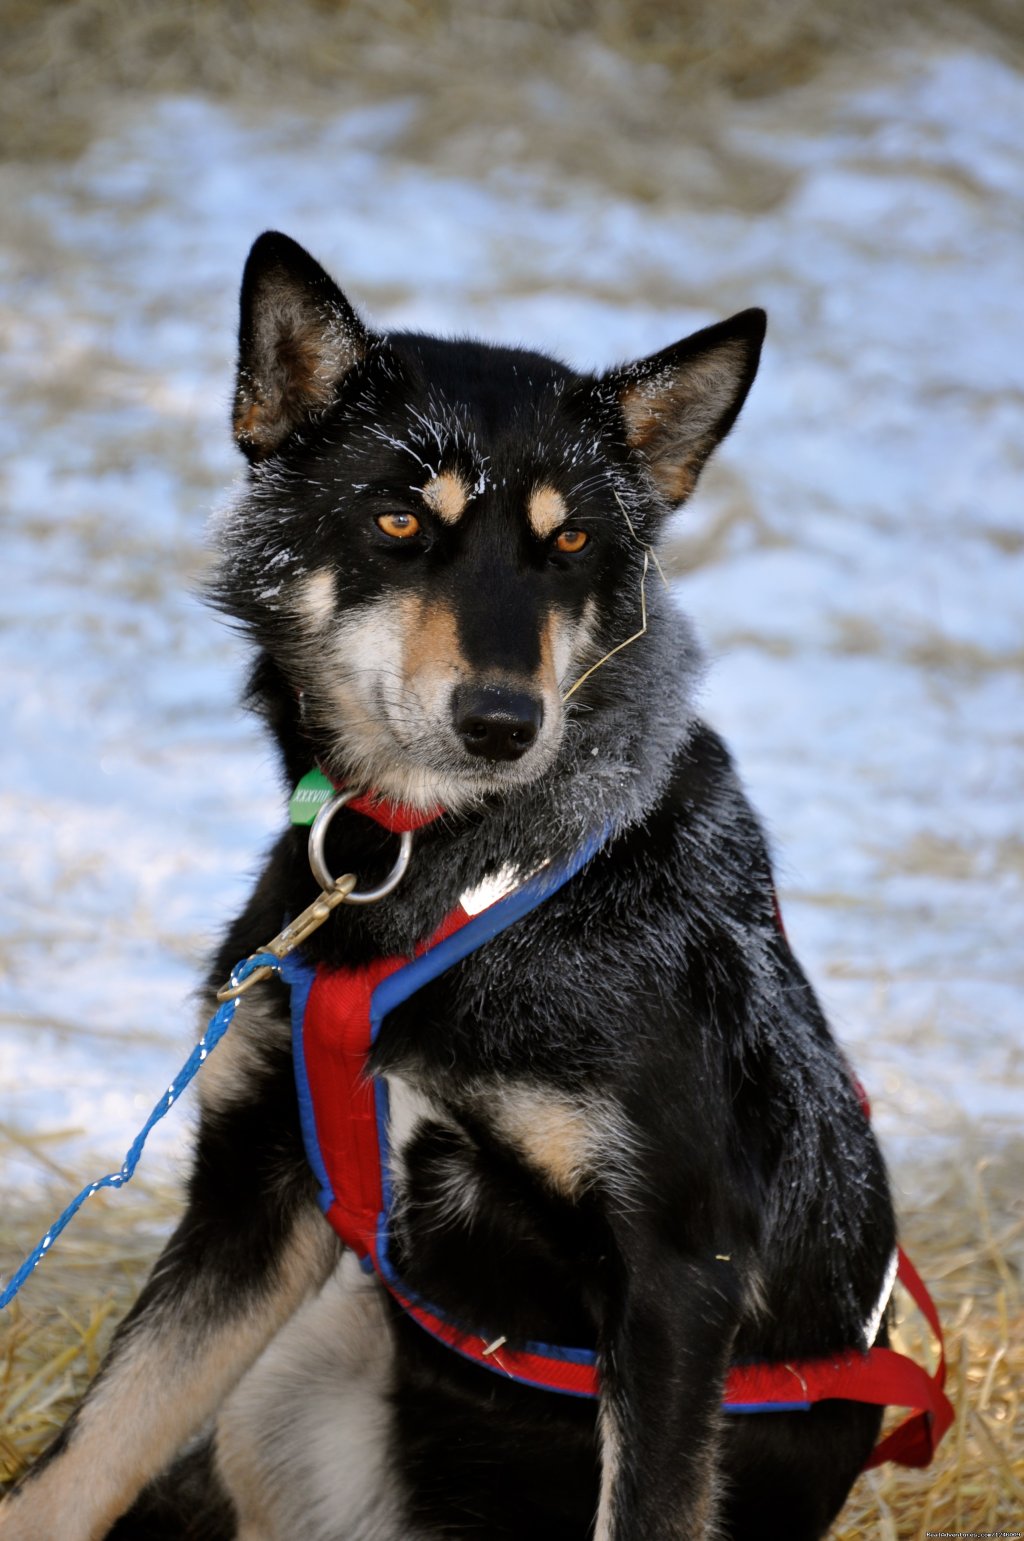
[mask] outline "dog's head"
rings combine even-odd
[[[569,732],[586,734],[588,720],[630,685],[620,645],[640,630],[648,555],[667,511],[688,496],[704,463],[736,419],[757,368],[765,314],[752,309],[634,364],[594,378],[532,352],[402,333],[369,332],[331,279],[305,251],[282,234],[264,234],[252,248],[243,282],[234,431],[252,469],[246,490],[224,522],[215,600],[244,624],[261,649],[263,689],[273,680],[279,697],[271,712],[280,731],[300,740],[299,760],[316,761],[338,778],[414,804],[457,806],[543,778],[558,761]]]

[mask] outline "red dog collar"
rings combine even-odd
[[[416,831],[435,821],[446,811],[439,805],[426,810],[418,810],[410,805],[398,803],[384,797],[378,793],[372,791],[352,798],[346,807],[366,816],[390,832],[398,834]],[[344,790],[344,783],[334,783],[335,790]]]
[[[414,832],[437,820],[446,810],[440,805],[424,810],[395,801],[374,790],[350,798],[348,808],[366,816],[391,833],[400,834]],[[289,815],[292,825],[311,825],[320,808],[337,792],[346,790],[346,784],[329,776],[317,766],[301,778],[290,799]]]

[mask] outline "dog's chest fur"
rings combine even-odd
[[[608,1095],[568,1074],[557,1079],[487,1070],[457,1076],[424,1066],[421,1052],[405,1066],[384,1073],[392,1203],[389,1219],[392,1259],[404,1283],[472,1331],[489,1338],[542,1339],[586,1346],[595,1342],[596,1324],[584,1305],[593,1288],[593,1271],[607,1243],[597,1199],[628,1198],[638,1139],[620,1106]]]
[[[521,1267],[529,1250],[535,1272],[541,1269],[560,1233],[546,1234],[556,1215],[564,1226],[563,1208],[576,1203],[596,1177],[599,1159],[597,1120],[584,1101],[553,1089],[489,1080],[449,1101],[422,1092],[399,1074],[386,1077],[391,1113],[391,1164],[395,1198],[391,1226],[403,1276],[426,1296],[428,1277],[442,1307],[473,1290],[484,1272],[496,1278],[512,1253]],[[483,1325],[483,1318],[503,1311],[507,1322],[515,1291],[504,1282],[499,1299],[480,1299],[469,1326]]]

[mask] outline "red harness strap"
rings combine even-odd
[[[879,1369],[875,1390],[886,1389],[885,1403],[919,1409],[881,1440],[866,1463],[866,1470],[890,1460],[908,1467],[924,1467],[930,1464],[938,1444],[954,1419],[954,1410],[945,1392],[946,1364],[941,1324],[931,1296],[908,1256],[899,1248],[898,1253],[898,1278],[925,1317],[938,1344],[938,1360],[935,1371],[930,1374],[909,1357],[887,1349],[875,1348],[870,1352]]]
[[[941,1329],[933,1303],[909,1259],[900,1248],[897,1274],[925,1315],[940,1344],[939,1362],[933,1375],[903,1353],[875,1345],[866,1353],[850,1353],[841,1357],[796,1361],[791,1364],[771,1364],[735,1367],[728,1374],[723,1405],[750,1403],[805,1406],[834,1398],[913,1409],[912,1415],[878,1443],[863,1468],[869,1469],[890,1460],[908,1467],[929,1466],[938,1444],[953,1420],[953,1409],[944,1392],[945,1368]]]
[[[890,1460],[907,1467],[924,1467],[930,1464],[938,1445],[954,1419],[954,1409],[945,1393],[946,1367],[944,1337],[939,1316],[928,1289],[902,1247],[897,1248],[897,1276],[926,1320],[936,1341],[938,1354],[935,1370],[930,1373],[907,1356],[882,1348],[872,1349],[870,1356],[879,1367],[878,1388],[886,1387],[890,1392],[884,1399],[885,1404],[912,1408],[916,1411],[878,1443],[864,1468],[870,1469]],[[870,1101],[858,1077],[851,1072],[851,1078],[866,1119],[871,1117]]]
[[[408,958],[392,957],[355,968],[315,970],[305,1010],[303,1052],[306,1079],[312,1089],[319,1151],[330,1180],[331,1202],[325,1212],[335,1230],[361,1258],[374,1257],[378,1224],[385,1198],[386,1178],[378,1117],[386,1108],[386,1088],[365,1072],[372,1039],[371,1001],[378,984],[408,964]],[[470,917],[460,908],[448,917],[428,945],[434,945],[464,925]],[[417,956],[428,950],[425,945],[417,948]]]

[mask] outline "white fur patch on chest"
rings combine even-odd
[[[460,897],[460,907],[471,917],[475,916],[507,896],[524,882],[524,875],[516,865],[506,865],[474,887],[465,891]]]

